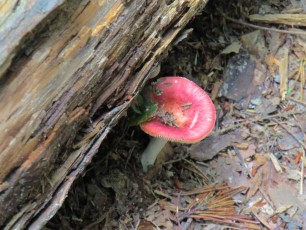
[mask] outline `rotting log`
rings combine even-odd
[[[159,71],[159,63],[184,27],[206,4],[206,0],[182,0],[160,1],[140,0],[134,1],[82,0],[69,1],[59,0],[48,1],[36,0],[14,0],[0,2],[0,139],[0,227],[8,229],[36,229],[42,227],[59,209],[73,182],[84,170],[110,130],[124,113],[129,106],[133,98],[141,89],[147,80],[157,75]],[[87,133],[80,137],[79,131],[87,127]]]

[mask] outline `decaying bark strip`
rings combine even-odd
[[[160,61],[166,53],[174,39],[195,14],[202,10],[207,2],[203,0],[154,1],[146,0],[133,1],[107,0],[62,1],[55,0],[47,7],[45,1],[34,0],[20,1],[15,0],[11,5],[0,4],[0,11],[11,9],[3,18],[1,15],[0,46],[6,53],[0,56],[0,112],[0,226],[8,229],[37,228],[42,226],[51,218],[61,205],[73,181],[83,172],[111,128],[125,112],[133,98],[148,79],[158,74]],[[92,128],[93,135],[83,137],[83,141],[75,139],[81,129],[88,126]],[[4,36],[3,31],[10,35],[9,40]],[[26,26],[21,28],[17,25]]]
[[[0,79],[4,74],[5,72],[10,65],[15,55],[16,51],[20,48],[20,44],[28,37],[27,34],[32,32],[36,29],[39,29],[39,24],[43,22],[47,15],[51,19],[49,13],[63,4],[64,0],[50,1],[46,4],[42,4],[42,2],[38,1],[29,1],[21,2],[18,0],[11,0],[9,1],[0,1],[0,23],[1,27],[0,38]]]

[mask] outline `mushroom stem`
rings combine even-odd
[[[154,163],[158,155],[168,141],[165,139],[164,138],[152,137],[148,145],[142,154],[141,158],[141,162],[143,169],[144,172],[147,172],[149,164],[150,165],[154,165]]]

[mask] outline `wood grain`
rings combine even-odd
[[[30,226],[42,226],[55,212],[61,206],[51,200],[60,191],[68,191],[74,179],[83,172],[111,127],[123,116],[131,101],[150,77],[156,76],[160,62],[165,56],[173,41],[186,24],[205,6],[206,1],[198,0],[173,1],[168,5],[163,1],[121,1],[117,0],[69,1],[53,1],[45,5],[45,1],[6,1],[0,2],[0,12],[8,12],[0,18],[1,23],[0,38],[1,43],[0,70],[1,77],[0,96],[0,180],[0,226],[4,226],[8,229],[21,229],[28,225],[35,216],[40,222]],[[83,137],[82,145],[76,145],[80,141],[79,130],[88,128],[89,120],[101,128],[89,138]],[[67,193],[62,193],[60,205]],[[65,183],[70,174],[71,183]],[[22,24],[17,24],[23,18]],[[9,32],[9,37],[3,34]],[[44,211],[49,209],[49,215]],[[72,147],[78,146],[78,150]]]

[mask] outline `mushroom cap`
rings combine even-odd
[[[209,96],[205,91],[196,84],[188,79],[183,77],[173,76],[158,78],[152,89],[151,96],[152,100],[159,106],[155,116],[150,120],[140,124],[141,129],[148,134],[155,137],[164,138],[170,141],[185,143],[195,143],[205,138],[211,132],[214,127],[216,118],[216,109]]]

